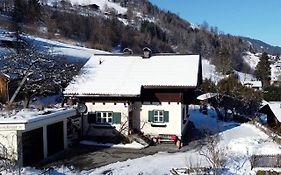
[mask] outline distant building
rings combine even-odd
[[[258,111],[267,115],[267,123],[270,127],[275,128],[280,128],[281,126],[281,102],[273,102],[271,101],[264,105],[264,106]]]
[[[243,85],[247,87],[248,87],[258,90],[262,90],[262,82],[260,81],[245,81],[241,82],[242,84]]]

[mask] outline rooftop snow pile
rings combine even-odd
[[[140,95],[141,87],[144,86],[168,86],[197,87],[198,78],[200,55],[163,55],[153,56],[148,59],[144,59],[140,56],[109,55],[96,55],[91,57],[82,69],[80,73],[69,85],[64,92],[65,95],[106,95],[110,94],[112,95],[131,96]]]
[[[16,113],[11,115],[7,113],[1,113],[0,116],[0,122],[1,124],[6,123],[30,123],[48,119],[52,118],[61,117],[68,117],[76,115],[76,110],[71,108],[70,109],[64,108],[57,108],[59,109],[53,108],[49,108],[51,109],[46,109],[42,111],[40,111],[36,109],[24,109]]]

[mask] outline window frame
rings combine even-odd
[[[96,124],[100,125],[104,125],[108,124],[112,125],[113,123],[113,111],[97,111],[95,112],[96,114]],[[100,113],[100,118],[98,114]],[[111,116],[108,115],[111,114]],[[111,120],[111,121],[109,120],[110,118]],[[105,113],[105,117],[104,115]]]
[[[164,116],[164,110],[153,110],[153,123],[165,123]],[[162,115],[160,115],[160,112],[162,112]],[[163,120],[160,120],[160,116],[162,119]],[[154,113],[157,112],[157,114]],[[158,120],[155,120],[156,119]]]

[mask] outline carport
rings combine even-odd
[[[23,166],[33,165],[43,160],[48,157],[53,155],[67,148],[67,119],[71,117],[76,116],[76,110],[71,108],[72,109],[66,109],[62,108],[54,110],[36,112],[32,111],[26,111],[17,113],[15,116],[0,120],[0,144],[2,145],[2,149],[0,150],[0,154],[5,156],[7,158],[16,160],[20,160]]]

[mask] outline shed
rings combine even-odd
[[[258,111],[267,115],[267,123],[270,127],[274,128],[278,127],[278,129],[281,125],[281,102],[277,101],[271,101],[264,105],[264,106]]]

